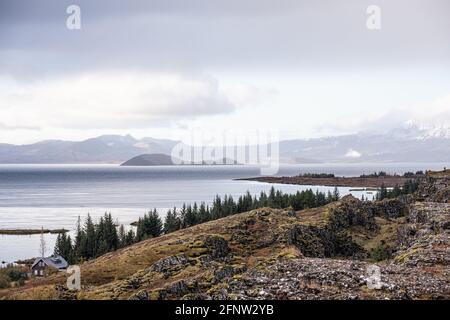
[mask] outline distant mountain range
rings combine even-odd
[[[51,164],[58,163],[121,163],[133,157],[143,154],[152,154],[157,153],[170,155],[172,148],[177,142],[172,140],[145,138],[138,140],[130,136],[106,135],[78,142],[74,141],[49,140],[27,145],[22,145],[0,144],[0,163],[47,163]]]
[[[450,134],[448,129],[422,129],[415,126],[397,129],[381,134],[373,134],[365,133],[331,137],[300,140],[285,140],[280,142],[279,149],[281,163],[347,162],[450,162]],[[122,163],[138,156],[160,154],[152,159],[151,164],[165,164],[169,159],[163,155],[170,155],[172,148],[179,142],[173,140],[148,138],[136,139],[131,136],[106,135],[82,141],[49,140],[27,145],[0,144],[0,163],[7,164],[19,164],[28,163],[32,164],[81,163]]]
[[[280,159],[285,162],[296,162],[296,158],[301,160],[297,162],[313,161],[330,162],[450,162],[450,132],[449,128],[442,128],[438,131],[436,128],[422,129],[415,126],[409,126],[411,127],[399,128],[383,133],[364,133],[340,136],[322,138],[303,140],[280,141]]]

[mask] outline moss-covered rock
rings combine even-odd
[[[214,259],[223,258],[227,256],[230,252],[231,251],[228,245],[228,242],[223,238],[219,236],[215,236],[207,235],[204,241],[204,245],[209,251],[209,255]]]

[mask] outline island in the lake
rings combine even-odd
[[[213,161],[191,162],[184,162],[180,160],[172,158],[171,156],[164,154],[144,154],[134,157],[127,161],[121,164],[121,166],[162,166],[182,164],[183,165],[237,165],[238,163],[232,159],[224,158],[219,161]]]
[[[121,164],[121,166],[147,166],[168,165],[174,165],[174,163],[171,156],[164,154],[143,154],[138,156],[134,157],[127,161]]]

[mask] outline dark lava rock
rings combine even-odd
[[[322,257],[345,256],[349,257],[363,254],[364,250],[352,240],[352,238],[344,233],[332,228],[328,227],[323,228],[314,226],[296,225],[288,231],[287,237],[288,239],[288,244],[296,246],[305,257]]]
[[[383,199],[385,200],[375,202],[374,206],[376,216],[379,216],[390,219],[402,217],[408,215],[408,205],[398,199]]]
[[[217,283],[221,282],[223,279],[232,277],[233,275],[240,274],[246,271],[246,267],[245,266],[239,267],[228,266],[224,266],[224,267],[218,269],[214,271],[214,277],[212,281],[214,284]]]
[[[65,286],[57,284],[55,287],[56,295],[58,300],[77,300],[77,295],[76,291],[70,290]]]
[[[204,246],[208,248],[210,256],[214,259],[226,257],[229,253],[231,251],[226,240],[219,236],[207,236],[204,241]]]
[[[191,264],[191,261],[187,258],[185,254],[177,254],[179,255],[170,256],[162,259],[158,261],[149,268],[149,271],[163,273],[166,278],[170,276]]]
[[[149,295],[147,291],[146,290],[142,290],[132,295],[127,299],[129,300],[149,300]]]

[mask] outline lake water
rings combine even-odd
[[[188,203],[205,201],[209,203],[215,195],[232,194],[235,198],[249,190],[254,195],[264,190],[268,191],[272,185],[267,183],[236,181],[232,179],[261,175],[258,167],[248,166],[169,166],[147,167],[120,167],[116,165],[0,165],[0,229],[27,228],[65,228],[71,230],[75,228],[78,215],[83,219],[89,212],[95,219],[109,211],[121,224],[128,225],[149,210],[155,207],[163,217],[168,208],[175,206],[180,207],[184,202]],[[318,164],[282,165],[278,175],[292,175],[308,172],[324,172],[342,176],[357,176],[361,174],[382,170],[392,173],[431,169],[441,169],[447,164],[439,163],[398,163],[394,164]],[[24,236],[14,236],[0,235],[0,263],[38,256],[40,235]],[[333,190],[333,187],[284,185],[274,184],[275,188],[290,193],[309,188],[321,191]],[[56,235],[45,235],[49,255],[52,251]],[[349,188],[338,188],[342,196],[349,193]],[[371,196],[364,192],[352,192],[357,198],[362,195]]]

